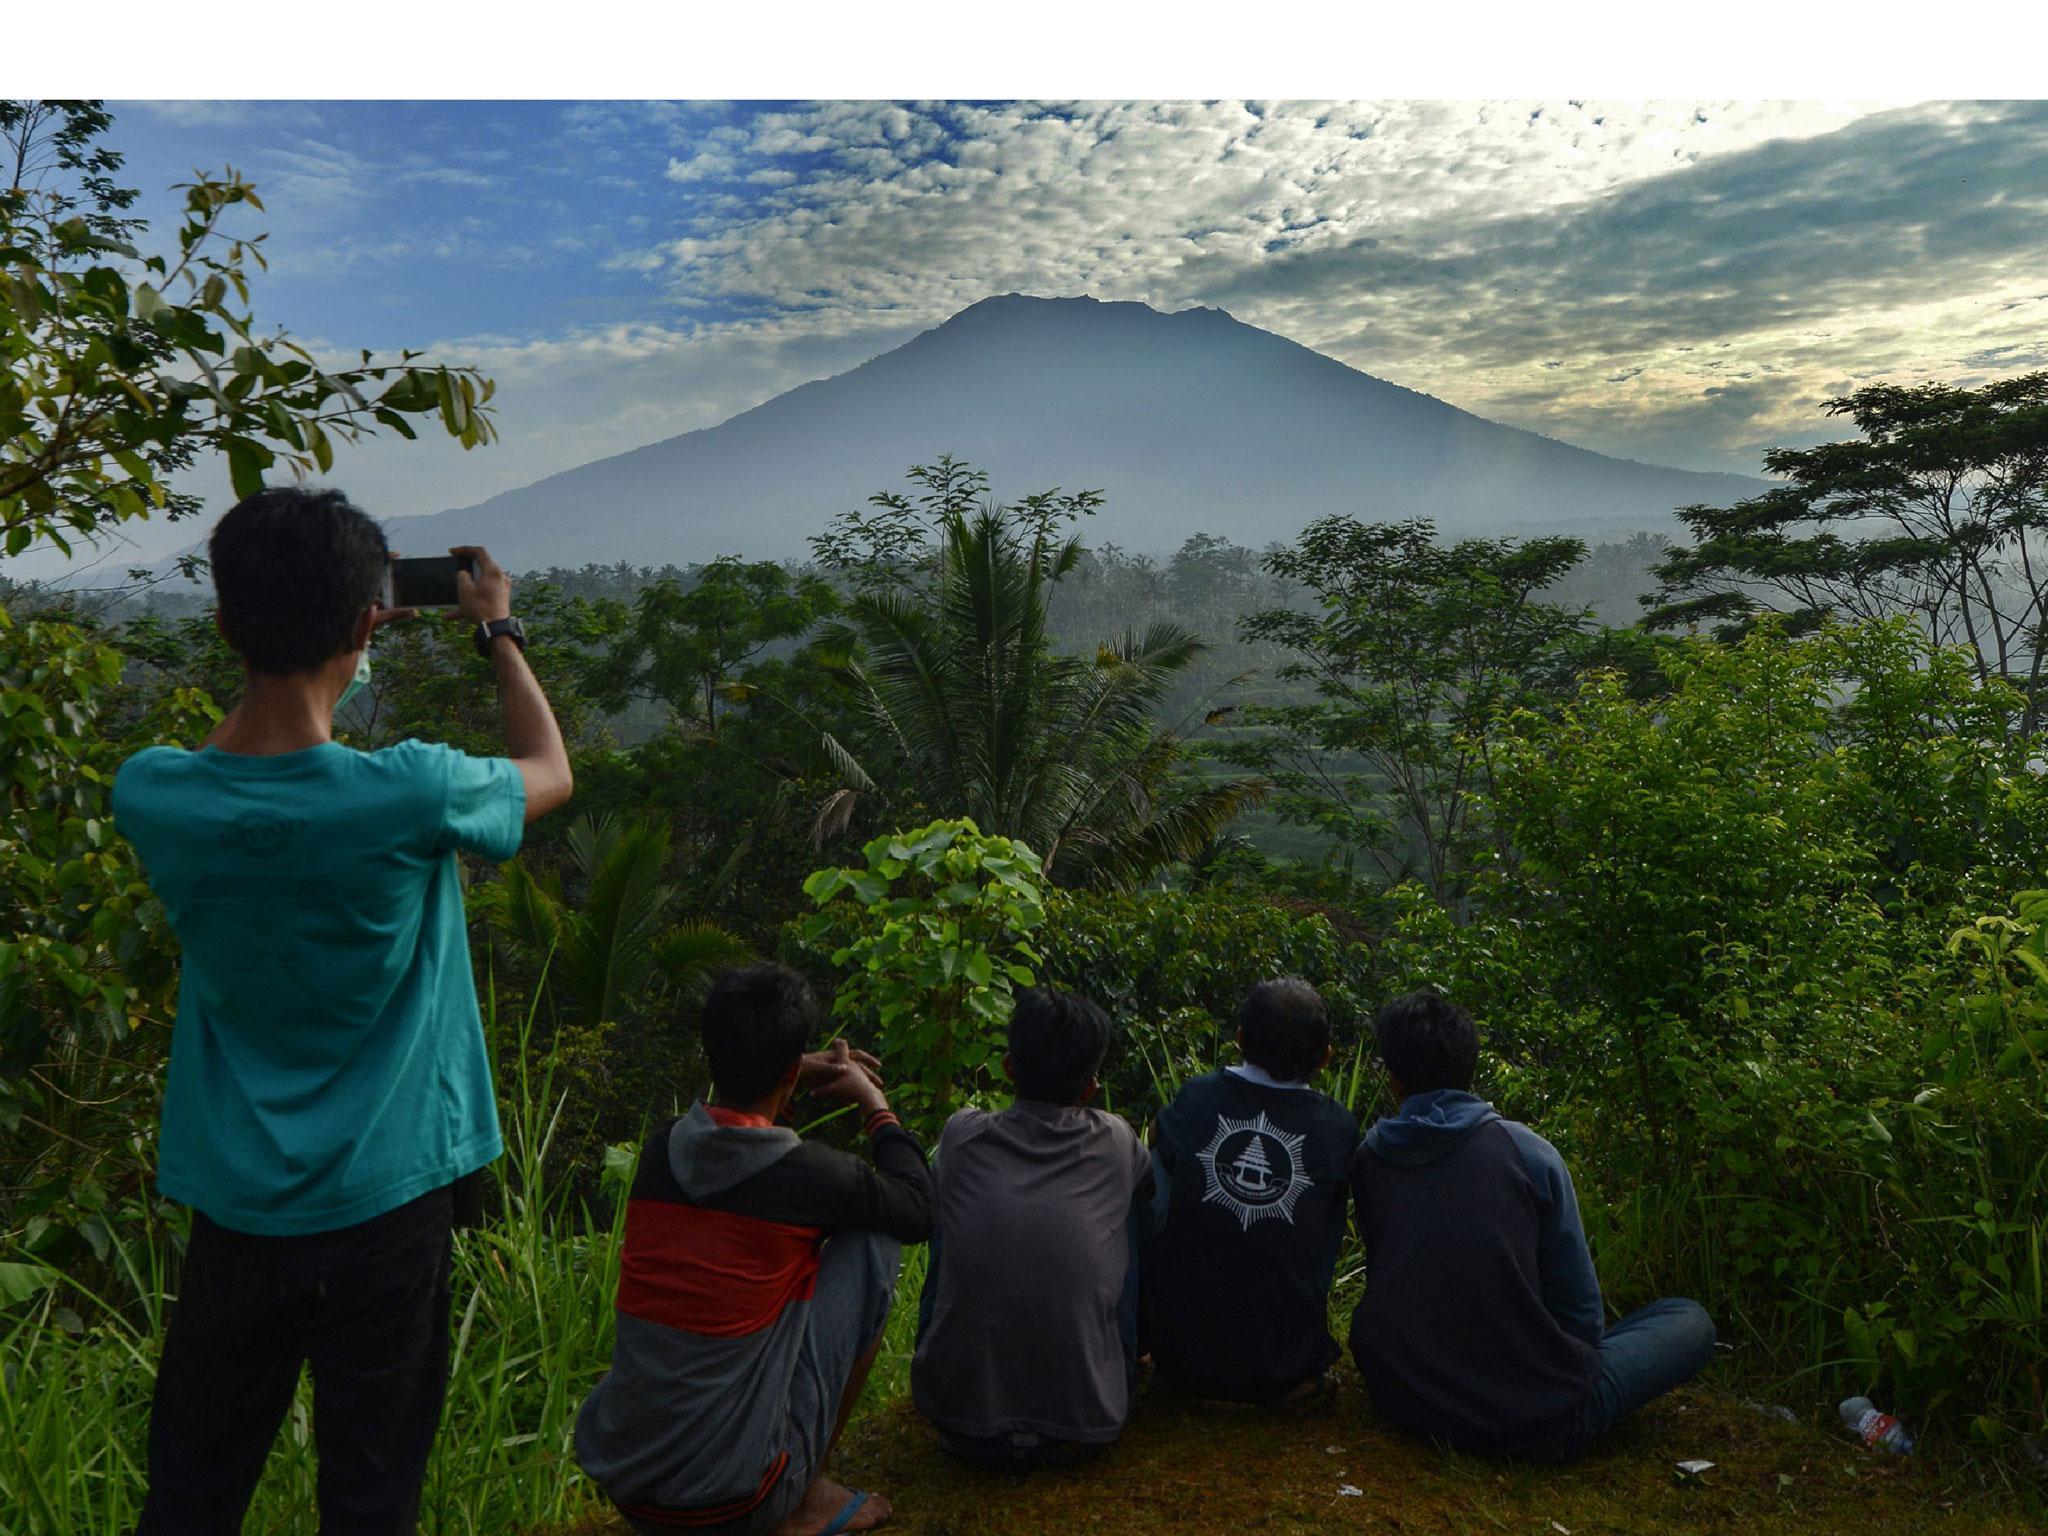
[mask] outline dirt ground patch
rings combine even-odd
[[[1372,1414],[1355,1379],[1347,1378],[1334,1407],[1301,1420],[1146,1396],[1119,1446],[1085,1468],[1025,1475],[983,1472],[945,1457],[930,1430],[904,1402],[869,1412],[850,1430],[832,1469],[840,1480],[888,1494],[898,1514],[889,1528],[911,1536],[1082,1536],[1169,1532],[1362,1532],[1428,1536],[1504,1531],[1539,1536],[1637,1536],[1637,1532],[1740,1533],[1744,1536],[1899,1536],[1930,1531],[1962,1536],[2035,1536],[2043,1527],[2004,1499],[1994,1499],[1940,1454],[1908,1459],[1877,1456],[1818,1426],[1777,1421],[1716,1393],[1692,1389],[1654,1405],[1574,1468],[1523,1468],[1441,1453],[1397,1433]],[[1698,1458],[1716,1463],[1696,1480],[1681,1479],[1675,1463]],[[623,1536],[625,1527],[598,1519],[575,1529],[590,1536]]]

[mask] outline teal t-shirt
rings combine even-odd
[[[487,1164],[502,1147],[466,936],[457,849],[502,862],[518,851],[524,827],[524,786],[514,763],[411,741],[368,754],[332,742],[274,757],[151,747],[126,760],[112,793],[117,829],[135,846],[181,944],[182,972],[162,1117],[158,1180],[162,1193],[237,1231],[281,1236],[327,1231],[365,1221]]]

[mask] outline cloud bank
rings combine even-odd
[[[1085,294],[1172,309],[1207,303],[1466,409],[1614,454],[1687,467],[1756,471],[1763,447],[1825,436],[1821,401],[1874,378],[1988,379],[2048,363],[2048,103],[829,103],[775,107],[723,104],[176,104],[143,109],[189,168],[204,142],[238,146],[276,213],[274,292],[297,333],[341,345],[405,342],[480,364],[499,379],[505,443],[483,455],[384,443],[345,454],[337,478],[392,512],[435,511],[728,416],[799,382],[849,367],[991,293]]]

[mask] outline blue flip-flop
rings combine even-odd
[[[818,1536],[838,1536],[847,1530],[851,1522],[871,1496],[866,1491],[850,1490],[852,1497],[830,1522],[819,1531]]]

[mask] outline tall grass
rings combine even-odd
[[[424,1528],[451,1536],[481,1536],[574,1517],[601,1502],[575,1468],[571,1444],[576,1409],[609,1360],[624,1199],[611,1199],[609,1214],[593,1214],[546,1172],[566,1096],[555,1094],[551,1068],[532,1061],[530,1014],[520,1024],[518,1063],[504,1115],[508,1151],[498,1167],[499,1207],[486,1227],[456,1234],[453,1271],[454,1321],[450,1387],[420,1512]],[[148,1404],[169,1300],[179,1283],[170,1232],[161,1230],[121,1253],[117,1267],[129,1294],[69,1295],[71,1318],[54,1291],[13,1319],[0,1340],[0,1524],[9,1536],[126,1536],[138,1515],[144,1491]],[[310,1381],[302,1381],[253,1503],[245,1530],[286,1536],[317,1531]],[[617,1158],[608,1167],[608,1184],[631,1179],[630,1158]]]

